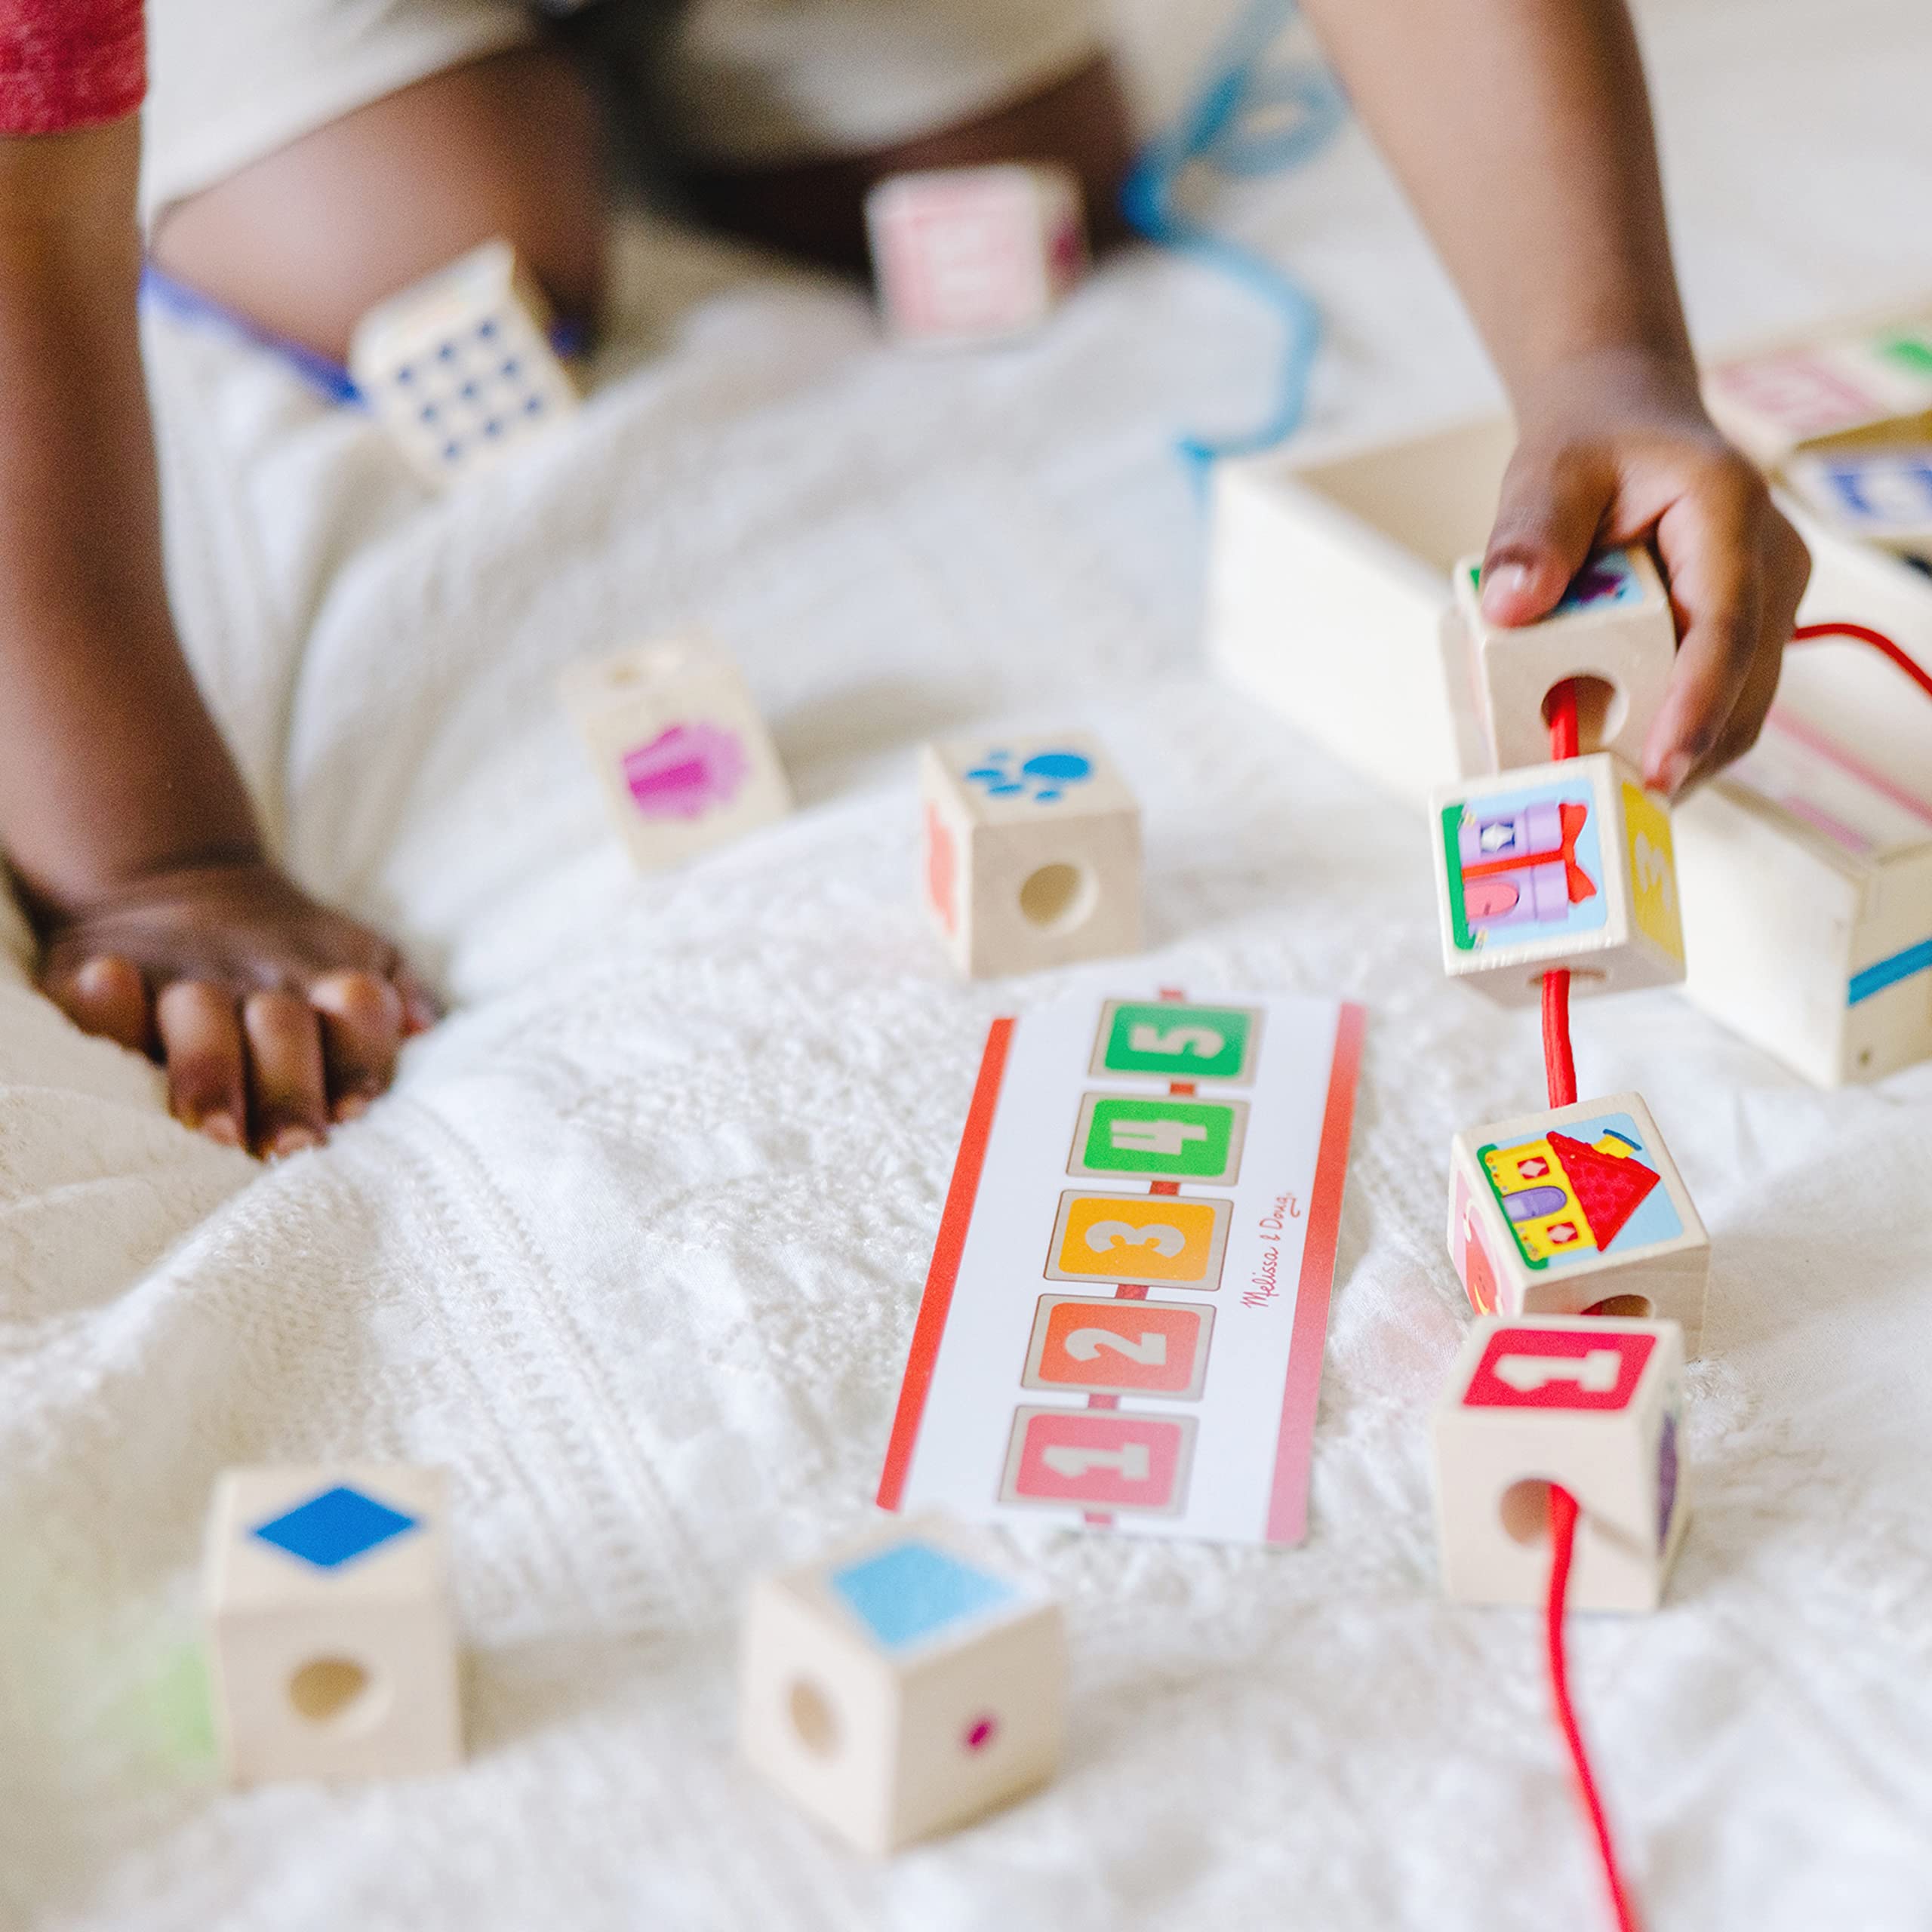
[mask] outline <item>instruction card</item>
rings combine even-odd
[[[1211,997],[1171,989],[1113,998],[1067,1000],[992,1023],[915,1327],[878,1501],[888,1509],[936,1506],[971,1520],[1052,1519],[1122,1533],[1292,1544],[1304,1534],[1312,1435],[1364,1019],[1358,1006],[1304,997]]]

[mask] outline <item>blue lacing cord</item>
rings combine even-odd
[[[1198,162],[1232,178],[1254,178],[1300,167],[1327,143],[1346,118],[1346,97],[1325,67],[1305,58],[1270,62],[1269,52],[1298,13],[1295,0],[1254,0],[1216,56],[1198,94],[1174,125],[1145,147],[1122,189],[1122,211],[1132,226],[1158,245],[1190,254],[1246,286],[1282,315],[1287,338],[1275,408],[1263,424],[1244,435],[1213,441],[1189,435],[1179,441],[1179,451],[1200,483],[1217,459],[1264,452],[1289,438],[1302,422],[1312,369],[1321,339],[1321,315],[1312,298],[1285,270],[1177,208],[1177,189],[1189,168]]]
[[[222,303],[166,274],[150,261],[144,265],[141,285],[142,298],[158,308],[189,320],[215,325],[283,359],[312,388],[331,402],[361,408],[366,400],[345,367],[303,345],[258,327]],[[561,319],[553,324],[548,337],[558,356],[568,359],[581,353],[589,346],[589,329],[579,321]]]

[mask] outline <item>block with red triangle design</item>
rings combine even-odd
[[[1709,1263],[1709,1238],[1648,1109],[1638,1095],[1627,1093],[1469,1130],[1456,1136],[1452,1144],[1449,1254],[1472,1300],[1503,1315],[1604,1314],[1678,1322],[1693,1355],[1699,1348]]]

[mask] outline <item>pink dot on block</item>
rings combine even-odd
[[[624,755],[623,776],[634,800],[645,816],[695,820],[713,808],[728,804],[740,789],[749,771],[749,761],[737,735],[712,724],[674,724],[646,744]]]
[[[992,1742],[997,1732],[997,1720],[989,1714],[977,1718],[964,1732],[962,1742],[969,1751],[977,1752],[984,1749]]]

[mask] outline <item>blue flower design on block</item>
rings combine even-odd
[[[926,1543],[912,1540],[832,1573],[830,1586],[887,1650],[903,1650],[1010,1599],[1014,1593],[1007,1583]]]
[[[987,752],[985,760],[965,773],[967,781],[982,784],[990,797],[1029,796],[1036,803],[1051,803],[1063,796],[1067,789],[1085,782],[1092,777],[1092,764],[1084,755],[1069,750],[1049,750],[1017,762],[1011,749],[998,747]]]
[[[340,1484],[321,1493],[294,1509],[256,1527],[251,1534],[319,1569],[332,1570],[366,1555],[392,1539],[421,1527],[417,1519],[377,1501],[352,1487]]]

